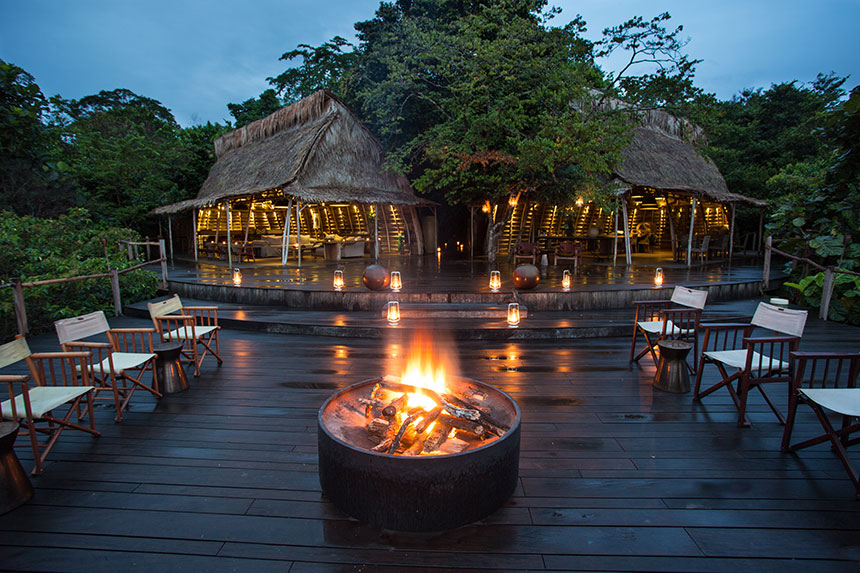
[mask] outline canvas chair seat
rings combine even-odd
[[[100,363],[89,365],[89,370],[95,374],[103,373],[110,373],[116,375],[120,375],[123,371],[142,367],[147,362],[156,358],[156,354],[144,353],[136,353],[112,352],[110,357],[104,358]],[[111,372],[111,360],[115,369]],[[76,369],[80,371],[80,365]]]
[[[200,338],[208,335],[217,329],[217,326],[195,326],[193,330],[189,327],[178,328],[162,334],[162,339],[166,342],[183,340],[192,340],[196,338]]]
[[[670,319],[666,321],[666,332],[667,336],[674,337],[685,335],[690,335],[695,332],[695,328],[678,328]],[[663,331],[663,321],[641,321],[637,323],[640,329],[651,334],[661,334]]]
[[[798,391],[808,400],[816,403],[824,408],[841,415],[860,417],[860,388],[802,388]]]
[[[794,375],[794,366],[790,357],[797,349],[807,320],[807,311],[782,308],[762,302],[758,306],[750,324],[724,323],[703,324],[702,353],[696,375],[693,400],[697,402],[720,388],[727,390],[738,411],[737,426],[750,426],[746,413],[749,396],[752,390],[756,388],[779,422],[785,424],[786,419],[765,391],[765,385],[790,384]],[[720,376],[720,380],[702,391],[701,386],[705,364],[715,364]],[[764,337],[752,337],[757,327],[777,334]]]
[[[95,388],[94,386],[74,386],[64,387],[36,387],[29,389],[29,399],[33,418],[42,418],[48,413],[59,407],[84,395]],[[26,414],[23,394],[15,397],[14,411],[17,412],[17,421],[26,420]],[[0,410],[3,414],[2,419],[13,420],[13,408],[11,400],[6,400],[0,406]]]
[[[719,362],[727,366],[742,370],[746,367],[747,355],[747,350],[743,349],[738,350],[716,351],[707,351],[703,353],[707,357],[715,362]],[[788,370],[789,366],[788,362],[778,360],[762,355],[757,352],[753,351],[752,355],[751,370],[757,373],[770,372],[776,372]]]

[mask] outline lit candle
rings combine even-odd
[[[662,286],[664,279],[663,269],[658,267],[655,273],[654,282],[656,286]]]
[[[387,318],[389,325],[397,325],[400,320],[400,316],[399,301],[389,301],[387,311]]]
[[[507,313],[507,321],[508,325],[512,328],[516,328],[520,321],[520,311],[518,303],[509,303]]]
[[[401,273],[398,271],[392,271],[390,274],[390,287],[393,292],[398,292],[402,289]]]
[[[236,267],[233,271],[233,274],[232,281],[235,286],[237,286],[241,285],[242,279],[242,274],[240,269]]]
[[[342,270],[334,270],[333,286],[336,291],[340,291],[345,287],[343,272]]]
[[[562,290],[566,292],[570,291],[571,283],[571,275],[569,270],[565,269],[563,272],[562,281]]]
[[[501,278],[500,271],[496,270],[491,271],[489,282],[489,287],[492,292],[498,292],[501,287]]]

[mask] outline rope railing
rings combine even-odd
[[[772,246],[772,236],[768,236],[765,243],[765,248],[763,285],[765,289],[769,288],[769,279],[772,253],[779,255],[794,261],[807,264],[823,272],[824,272],[824,283],[822,289],[822,295],[819,313],[819,318],[826,320],[829,313],[829,308],[835,286],[834,276],[837,274],[844,274],[860,276],[860,273],[852,271],[835,266],[823,266],[805,257],[799,257],[785,252],[777,248]]]
[[[106,273],[93,274],[25,282],[20,279],[12,279],[11,283],[0,284],[0,290],[11,287],[19,334],[27,335],[29,330],[23,288],[75,282],[85,280],[109,278],[111,283],[115,316],[122,316],[122,306],[119,282],[119,276],[160,262],[162,274],[161,287],[166,289],[168,279],[165,248],[165,243],[162,239],[157,242],[142,242],[120,241],[129,244],[129,248],[133,245],[150,245],[159,246],[160,258],[151,259],[121,270],[116,268],[111,269]],[[133,253],[129,251],[130,258]]]

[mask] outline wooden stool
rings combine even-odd
[[[0,515],[8,512],[24,504],[33,496],[34,490],[32,485],[13,449],[14,443],[18,434],[19,424],[13,421],[0,422]]]
[[[183,342],[167,342],[154,345],[153,350],[157,356],[159,389],[162,394],[168,394],[181,392],[187,390],[189,387],[187,376],[183,367],[180,361],[181,353],[183,346]]]
[[[652,385],[656,388],[669,392],[678,393],[685,393],[690,391],[690,385],[689,374],[686,362],[686,358],[693,345],[689,342],[678,340],[660,340],[657,344],[660,350],[656,376]]]

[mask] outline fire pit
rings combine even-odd
[[[439,374],[421,378],[404,373],[404,377],[385,376],[356,383],[336,393],[321,408],[318,416],[319,472],[322,490],[340,509],[358,519],[384,528],[405,531],[436,531],[452,528],[484,518],[506,502],[515,488],[518,477],[520,434],[520,411],[515,401],[504,392],[476,380]]]

